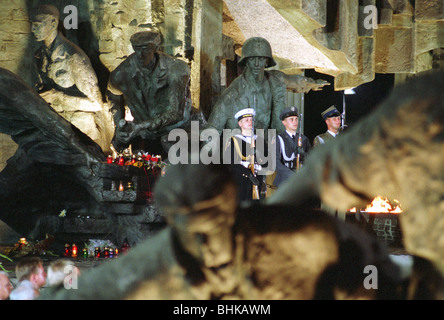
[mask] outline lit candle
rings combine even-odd
[[[119,165],[123,166],[125,161],[123,155],[119,155],[118,162]]]
[[[100,257],[101,251],[100,253],[100,249],[101,248],[97,247],[95,249],[95,257],[98,258]]]
[[[73,244],[72,247],[71,251],[72,253],[72,257],[77,257],[78,252],[78,248],[76,244]]]
[[[19,249],[22,249],[25,244],[26,246],[26,238],[23,237],[19,239]]]
[[[83,252],[83,256],[84,258],[88,258],[88,249],[86,248],[84,248],[82,252]]]
[[[121,182],[120,180],[119,191],[124,191],[124,188],[122,180]]]
[[[107,159],[107,163],[110,164],[114,163],[113,162],[113,157],[110,155],[108,155]]]
[[[70,256],[70,246],[67,242],[65,245],[64,251],[64,255],[65,257]]]

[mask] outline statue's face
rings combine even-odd
[[[135,53],[139,60],[141,64],[145,67],[149,65],[151,61],[153,61],[155,54],[156,49],[156,45],[152,43],[148,43],[143,45],[133,46],[133,48],[135,51]]]
[[[195,212],[187,214],[175,214],[173,224],[182,245],[186,251],[202,264],[207,267],[217,267],[232,261],[233,257],[233,241],[232,228],[235,218],[235,212],[237,205],[235,189],[234,185],[223,193],[223,204],[199,212]]]
[[[57,30],[57,22],[55,18],[50,15],[39,15],[35,17],[34,21],[32,21],[31,30],[35,37],[37,41],[42,41],[46,39],[54,30]]]
[[[250,70],[253,74],[258,75],[263,74],[268,61],[268,58],[266,57],[251,57],[247,59],[246,63],[246,67],[250,69]]]

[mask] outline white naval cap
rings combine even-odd
[[[251,108],[247,108],[239,111],[234,115],[234,118],[238,120],[238,121],[246,117],[254,117],[255,115],[255,110]]]

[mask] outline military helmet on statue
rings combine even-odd
[[[247,58],[254,57],[266,57],[269,59],[266,68],[271,67],[276,65],[276,63],[272,56],[272,51],[270,43],[265,39],[261,37],[254,37],[247,39],[244,43],[242,47],[242,54],[241,58],[238,63],[239,66],[245,66]]]

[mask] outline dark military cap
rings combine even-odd
[[[160,35],[158,32],[152,31],[143,31],[135,33],[131,36],[130,41],[133,47],[134,46],[143,46],[148,44],[151,43],[155,44],[156,46],[160,45],[161,39],[160,40]]]
[[[338,111],[334,105],[332,106],[331,106],[327,109],[321,113],[321,115],[324,120],[330,117],[334,117],[341,116],[340,112]]]
[[[284,109],[281,113],[279,117],[282,122],[285,118],[292,116],[298,116],[299,118],[298,109],[299,108],[292,106],[294,107],[291,107]]]

